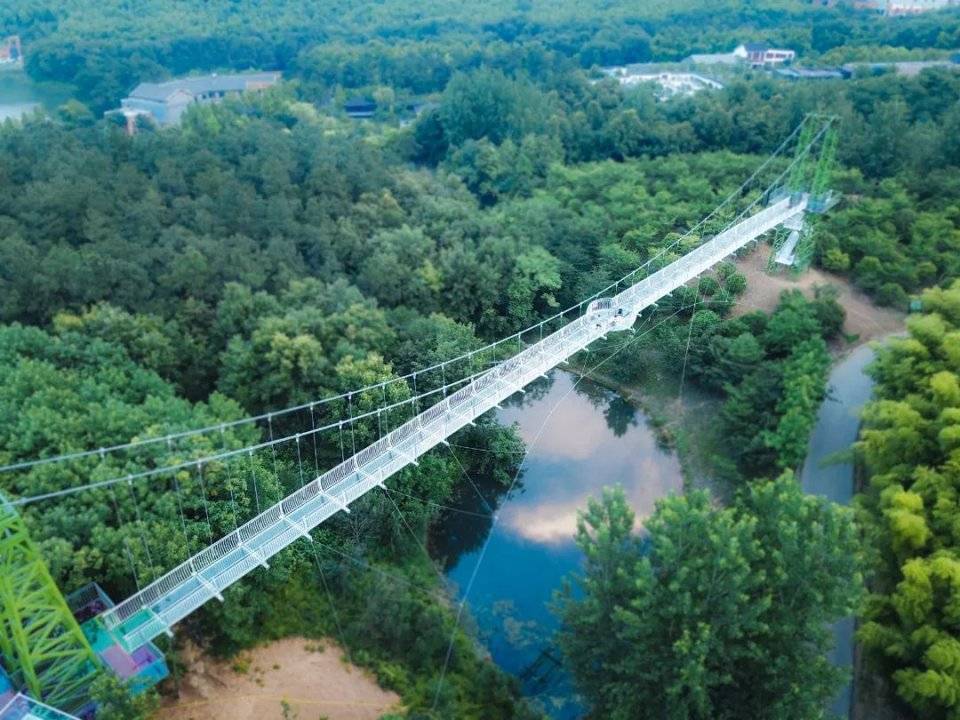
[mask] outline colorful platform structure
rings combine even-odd
[[[104,670],[113,673],[134,694],[145,692],[170,674],[163,655],[150,641],[124,648],[115,633],[108,632],[101,619],[103,614],[115,607],[112,599],[94,582],[65,598],[50,573],[23,520],[12,505],[0,494],[0,616],[5,621],[0,624],[0,720],[39,720],[63,718],[93,719],[97,707],[90,696],[91,685]]]
[[[159,683],[170,674],[162,652],[150,641],[130,652],[124,649],[117,638],[107,630],[99,616],[105,611],[114,607],[113,601],[98,584],[92,583],[67,596],[67,603],[77,620],[88,642],[104,666],[125,683],[133,693],[143,692]]]
[[[4,706],[0,710],[0,720],[80,720],[75,716],[64,713],[52,707],[36,701],[22,694],[17,694]]]
[[[117,639],[107,630],[98,616],[104,611],[115,606],[113,601],[98,584],[92,583],[66,597],[68,607],[79,624],[83,634],[102,666],[124,682],[132,693],[138,694],[145,691],[159,683],[170,674],[162,652],[152,643],[147,643],[131,652],[124,650]],[[0,720],[76,720],[95,717],[96,706],[88,700],[81,708],[72,708],[77,715],[68,714],[21,693],[0,667]]]
[[[6,674],[0,668],[0,720],[78,720],[75,716],[64,713],[54,708],[34,700],[23,694],[16,691]]]

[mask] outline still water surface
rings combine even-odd
[[[483,559],[469,594],[469,606],[494,660],[505,670],[520,677],[524,690],[557,720],[579,717],[581,711],[568,678],[556,661],[560,658],[550,639],[558,626],[548,607],[563,578],[580,567],[581,555],[573,540],[578,510],[584,508],[589,497],[599,497],[605,486],[622,485],[637,516],[638,527],[653,510],[656,499],[682,490],[682,476],[677,458],[658,443],[643,414],[617,394],[585,380],[576,385],[573,375],[554,369],[549,380],[533,386],[518,404],[508,405],[497,414],[503,424],[516,423],[529,452],[520,481],[511,496],[502,498],[495,527],[488,521],[456,513],[448,517],[432,543],[438,555],[446,558],[447,574],[462,596],[483,552]],[[481,486],[477,489],[493,504],[494,490]],[[470,511],[483,511],[482,501],[478,499]],[[485,553],[481,547],[490,533]]]
[[[830,462],[840,453],[848,449],[857,438],[860,425],[859,413],[872,394],[873,381],[865,372],[874,357],[874,350],[865,344],[853,352],[832,369],[829,381],[827,398],[819,410],[817,422],[811,435],[808,453],[801,474],[801,483],[805,492],[824,496],[835,502],[846,505],[851,503],[854,493],[854,465],[850,462]],[[854,618],[847,618],[836,623],[833,629],[835,644],[830,653],[830,659],[836,665],[850,671],[853,665],[853,644]],[[853,695],[852,681],[846,684],[830,706],[835,715],[845,718],[850,717]]]
[[[42,106],[54,107],[67,99],[62,90],[41,89],[34,85],[24,73],[16,71],[1,71],[0,76],[0,123],[8,119],[16,120]]]

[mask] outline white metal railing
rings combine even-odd
[[[7,703],[0,708],[0,720],[79,720],[75,717],[20,693],[15,696]]]
[[[351,457],[316,478],[102,615],[108,628],[115,629],[125,646],[134,648],[159,635],[212,597],[222,598],[219,592],[296,540],[307,535],[310,530],[453,434],[530,382],[608,332],[629,329],[640,311],[673,291],[740,248],[806,209],[806,198],[784,198],[721,233],[673,263],[643,279],[616,296],[593,301],[583,316],[501,363]]]

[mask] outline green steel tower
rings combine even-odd
[[[819,157],[815,168],[814,175],[810,191],[812,198],[815,202],[825,202],[829,183],[836,164],[836,153],[840,135],[832,122],[825,133]]]
[[[786,181],[784,191],[791,193],[808,193],[808,212],[790,253],[790,269],[797,274],[808,268],[814,257],[816,227],[819,215],[823,214],[832,205],[833,199],[828,187],[835,164],[839,135],[836,125],[836,118],[831,116],[810,115],[800,134],[794,164]],[[783,247],[790,241],[791,231],[781,227],[774,238],[773,247],[767,265],[768,272],[776,273],[785,267],[777,257]],[[811,147],[818,142],[819,148]],[[823,121],[818,123],[814,119]]]
[[[39,551],[30,538],[24,521],[6,499],[0,496],[0,650],[6,669],[17,684],[37,699],[65,710],[75,709],[85,702],[90,685],[100,670],[100,664],[52,577]]]
[[[810,116],[806,121],[801,130],[797,143],[794,164],[787,180],[786,189],[790,192],[802,192],[808,188],[808,180],[811,174],[811,159],[813,152],[811,145],[814,141],[820,128],[814,121],[814,117]]]

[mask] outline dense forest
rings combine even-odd
[[[958,681],[956,620],[957,546],[956,442],[960,383],[957,376],[960,317],[960,284],[931,289],[922,295],[923,313],[909,319],[909,337],[893,339],[881,350],[872,371],[878,384],[875,400],[865,409],[863,434],[857,448],[869,473],[869,484],[861,499],[860,509],[876,576],[859,635],[864,646],[892,677],[898,696],[924,718],[950,718],[956,711]]]
[[[561,648],[594,717],[757,718],[816,718],[842,678],[825,661],[826,625],[863,605],[862,641],[913,717],[951,717],[960,701],[952,603],[954,501],[949,479],[957,385],[954,353],[960,265],[960,75],[940,67],[909,78],[884,73],[799,85],[747,70],[716,91],[662,101],[648,87],[624,88],[591,72],[598,65],[677,58],[754,39],[787,44],[811,62],[960,47],[960,15],[954,12],[896,20],[795,1],[576,5],[568,2],[384,3],[145,3],[135,15],[114,2],[19,0],[0,8],[0,32],[22,35],[32,79],[69,85],[77,100],[0,130],[0,465],[237,420],[390,380],[481,346],[574,305],[657,255],[732,192],[811,111],[836,114],[842,137],[834,185],[845,198],[818,226],[814,261],[899,310],[928,287],[908,339],[892,341],[874,368],[879,390],[858,449],[871,480],[857,515],[801,494],[793,477],[824,394],[832,347],[842,344],[843,310],[830,288],[783,294],[775,311],[730,315],[750,279],[729,263],[660,304],[648,334],[624,350],[616,339],[597,343],[598,358],[617,356],[612,377],[638,384],[653,365],[696,385],[721,405],[716,420],[728,441],[711,469],[730,496],[722,508],[701,491],[662,502],[640,539],[624,497],[613,490],[584,511],[577,540],[586,558],[584,570],[557,599]],[[487,478],[504,493],[518,472],[522,446],[514,431],[485,418],[459,442],[475,451],[432,454],[397,478],[397,494],[375,494],[289,549],[184,623],[184,632],[222,655],[288,634],[330,635],[402,697],[410,718],[534,718],[516,683],[479,654],[423,549],[443,512],[464,492],[463,474]],[[122,597],[303,483],[304,458],[298,445],[180,472],[159,487],[138,483],[23,509],[58,583],[67,592],[93,580]],[[262,94],[192,109],[179,127],[130,135],[100,115],[138,81],[197,71],[249,67],[282,69],[288,81]],[[4,476],[3,493],[30,495],[151,468],[159,457],[146,453]],[[191,438],[164,457],[186,459],[262,441],[285,426],[260,423]],[[363,125],[343,118],[330,99],[362,91],[382,100],[379,118]],[[303,448],[308,474],[339,460],[344,447],[313,440]],[[437,102],[413,121],[400,123],[391,108],[427,95]],[[382,400],[403,404],[418,388],[396,381]],[[286,419],[288,431],[313,428],[312,410]],[[443,685],[437,679],[452,636],[455,650]],[[377,437],[369,424],[359,428],[361,444]],[[368,394],[355,400],[361,409],[382,402]]]
[[[74,84],[83,100],[99,111],[105,109],[139,80],[153,80],[192,71],[255,67],[288,71],[315,85],[357,87],[381,84],[406,93],[441,92],[456,71],[468,71],[484,65],[538,75],[566,67],[585,67],[652,60],[677,60],[694,52],[727,51],[740,42],[763,40],[788,45],[807,57],[823,55],[833,62],[895,48],[899,51],[960,48],[960,13],[915,17],[889,23],[871,14],[799,0],[765,0],[759,3],[644,0],[638,3],[611,2],[589,7],[566,0],[497,0],[473,8],[448,0],[421,7],[402,0],[374,3],[277,1],[266,4],[246,0],[219,5],[190,0],[172,5],[155,2],[139,3],[135,12],[118,0],[92,4],[87,0],[19,0],[0,9],[0,34],[17,31],[28,44],[28,70],[35,79]]]

